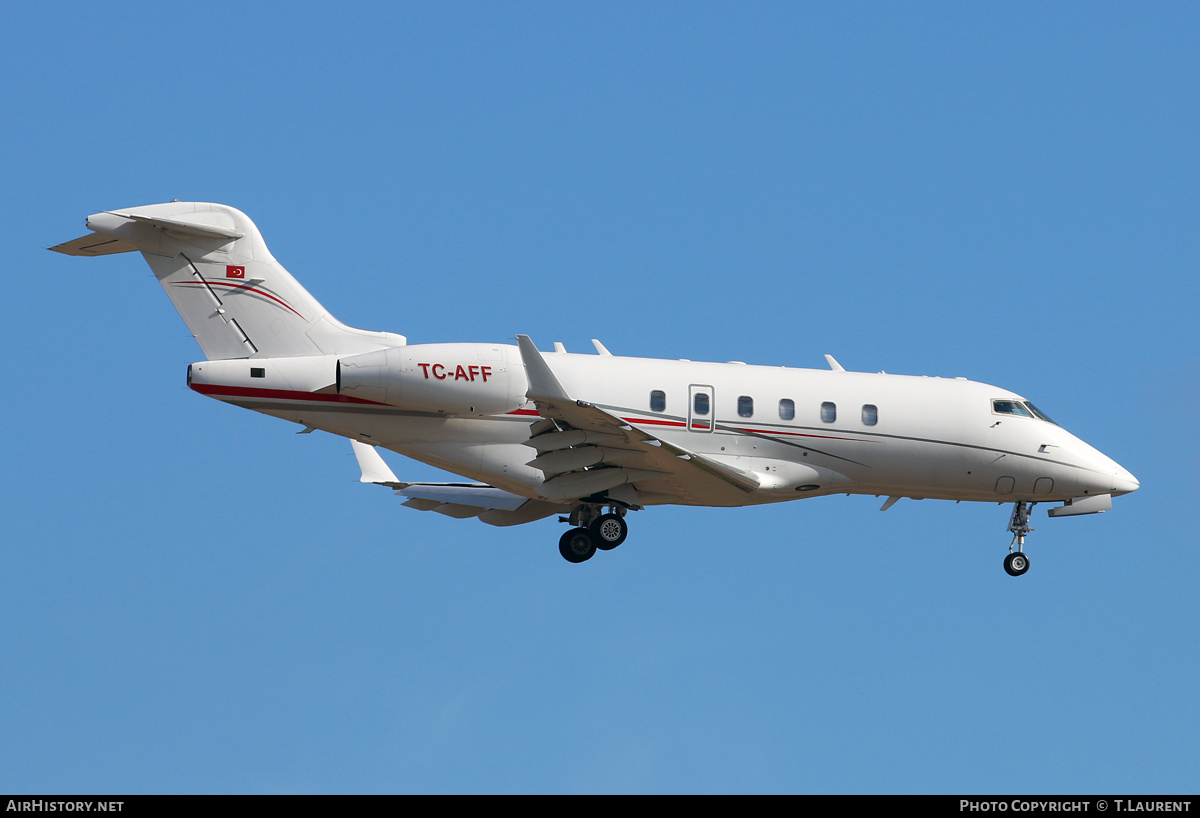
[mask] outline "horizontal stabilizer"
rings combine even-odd
[[[104,255],[131,252],[138,249],[137,245],[97,233],[92,233],[47,249],[67,255],[92,257]]]

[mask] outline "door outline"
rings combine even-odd
[[[689,432],[702,433],[712,433],[715,428],[715,407],[714,390],[711,385],[689,384],[688,411],[688,422],[687,427]],[[709,410],[706,415],[695,413],[696,396],[702,394],[708,396]]]

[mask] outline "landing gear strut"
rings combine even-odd
[[[624,542],[628,534],[628,526],[624,519],[625,507],[612,505],[607,513],[601,513],[602,506],[592,505],[581,505],[573,511],[569,517],[560,517],[560,522],[566,522],[575,526],[560,537],[559,550],[563,557],[570,562],[579,563],[591,558],[597,550],[612,550]]]
[[[1004,558],[1004,570],[1011,576],[1019,576],[1025,573],[1029,568],[1029,558],[1023,553],[1023,549],[1026,536],[1034,530],[1029,524],[1030,514],[1035,503],[1021,500],[1016,503],[1013,510],[1008,529],[1014,536],[1009,549],[1010,553]],[[1018,550],[1013,551],[1014,544]]]

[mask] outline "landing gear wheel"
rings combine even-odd
[[[607,551],[615,548],[624,542],[628,534],[628,526],[622,517],[614,513],[607,513],[596,518],[589,527],[588,531],[596,548]]]
[[[1019,576],[1024,574],[1029,568],[1029,558],[1022,552],[1014,552],[1006,556],[1004,560],[1004,570],[1011,576]]]
[[[566,532],[560,537],[559,546],[560,553],[569,563],[581,563],[591,558],[596,553],[596,546],[586,528],[575,528]]]

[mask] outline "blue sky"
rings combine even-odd
[[[3,491],[0,495],[0,792],[1195,792],[1200,781],[1196,578],[1197,404],[1200,10],[1188,3],[528,4],[23,4],[7,5],[0,28],[0,112],[7,267]],[[255,219],[276,257],[345,323],[407,334],[411,342],[533,340],[585,352],[597,336],[616,354],[823,367],[826,352],[850,369],[967,377],[1016,390],[1137,475],[1144,488],[1101,516],[1034,521],[1029,575],[1005,576],[1007,507],[906,500],[881,515],[876,498],[836,497],[744,510],[658,508],[635,514],[628,543],[579,567],[559,558],[553,520],[507,530],[406,509],[385,490],[360,484],[348,443],[191,394],[183,376],[200,352],[139,257],[63,258],[44,249],[82,234],[88,213],[174,199],[231,203]],[[439,479],[435,469],[390,457],[401,479]]]

